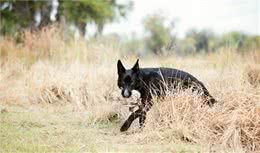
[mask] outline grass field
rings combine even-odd
[[[140,132],[135,133],[131,132],[122,134],[118,132],[118,123],[102,122],[94,124],[87,121],[87,113],[72,112],[69,108],[50,108],[34,108],[8,107],[7,111],[1,114],[1,151],[4,152],[163,152],[161,151],[191,152],[199,148],[195,145],[184,144],[180,142],[176,143],[163,141],[162,142],[154,141],[137,143],[144,138]]]
[[[135,122],[129,131],[124,133],[119,132],[120,127],[129,114],[127,103],[138,100],[138,93],[129,99],[123,99],[117,86],[117,77],[116,62],[120,57],[127,68],[131,67],[136,60],[134,55],[123,53],[120,45],[105,43],[96,43],[88,44],[80,40],[75,41],[66,39],[57,28],[48,28],[34,34],[26,31],[23,38],[23,44],[17,44],[10,38],[0,38],[0,111],[1,123],[0,136],[0,152],[237,152],[259,152],[260,146],[260,50],[250,51],[246,54],[240,54],[231,49],[223,49],[213,53],[186,57],[170,56],[151,56],[140,58],[140,67],[155,67],[159,66],[172,67],[188,71],[204,83],[214,97],[219,101],[213,108],[203,107],[199,96],[189,90],[180,92],[175,95],[170,94],[166,99],[156,101],[155,105],[148,114],[145,128],[140,130]]]

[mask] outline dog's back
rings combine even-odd
[[[215,103],[216,101],[209,93],[208,91],[202,82],[201,82],[196,78],[190,74],[181,70],[171,68],[166,68],[162,67],[158,68],[141,68],[140,71],[140,75],[146,86],[150,88],[148,89],[156,91],[157,96],[165,93],[165,90],[178,91],[175,89],[185,89],[190,88],[194,91],[202,92],[203,93],[203,97],[205,97],[208,104],[211,105]]]

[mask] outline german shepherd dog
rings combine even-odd
[[[205,102],[211,107],[216,101],[209,93],[205,86],[200,81],[190,74],[181,70],[169,68],[162,68],[164,67],[156,68],[139,68],[139,59],[131,69],[125,69],[125,68],[119,59],[117,63],[118,77],[118,86],[121,90],[121,93],[124,98],[129,98],[132,94],[132,90],[136,90],[140,93],[141,97],[141,103],[138,107],[138,109],[131,114],[121,127],[120,131],[122,132],[127,131],[131,124],[135,119],[139,118],[140,127],[143,127],[146,117],[146,113],[149,111],[153,104],[152,99],[153,95],[158,97],[162,97],[166,95],[166,91],[170,89],[174,89],[169,91],[174,92],[178,91],[175,89],[186,89],[190,88],[194,91],[200,92]]]

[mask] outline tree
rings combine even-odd
[[[239,32],[229,32],[225,34],[221,37],[220,42],[220,44],[218,45],[225,47],[229,47],[233,48],[237,50],[240,50],[244,45],[247,38],[247,35],[243,33]]]
[[[34,3],[36,2],[30,1],[22,1],[11,0],[4,2],[0,2],[1,9],[0,10],[0,20],[1,24],[0,29],[1,33],[5,35],[11,32],[14,32],[22,28],[28,27],[32,28],[34,25],[34,14],[36,11],[36,9],[40,7],[44,2]]]
[[[147,48],[153,52],[153,53],[158,54],[162,53],[163,49],[167,48],[172,42],[173,38],[171,35],[171,26],[167,26],[165,23],[166,19],[165,17],[159,14],[152,14],[154,15],[147,16],[144,21],[144,25],[146,33],[147,33],[146,44]]]
[[[99,1],[93,0],[78,0],[76,3],[72,1],[62,1],[61,3],[61,7],[62,13],[66,18],[67,21],[74,23],[77,25],[83,35],[85,34],[85,28],[87,23],[91,23],[91,22],[95,23],[98,27],[98,30],[99,34],[102,34],[103,30],[105,24],[113,21],[117,18],[122,17],[120,16],[125,17],[128,11],[131,9],[132,3],[125,4],[127,5],[117,4],[116,0],[97,0]]]
[[[244,43],[243,49],[246,50],[259,50],[260,48],[260,36],[248,36],[245,42]]]
[[[188,39],[192,39],[194,43],[196,51],[198,52],[203,51],[208,52],[210,48],[209,47],[210,42],[214,37],[214,33],[208,30],[205,30],[199,31],[192,29],[187,32],[186,37]]]
[[[75,1],[59,0],[58,2],[59,6],[57,16],[58,21],[62,15],[65,19],[65,20],[76,25],[80,30],[82,34],[85,34],[85,28],[87,23],[94,22],[98,27],[100,35],[103,30],[104,25],[117,19],[121,17],[125,17],[132,7],[132,3],[130,0],[128,4],[118,4],[116,0],[79,0]],[[0,23],[1,21],[0,32],[5,35],[10,32],[18,31],[22,28],[41,28],[53,22],[50,19],[50,13],[52,9],[53,4],[51,0],[41,1],[27,1],[11,0],[7,0],[0,3]]]

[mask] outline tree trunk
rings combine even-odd
[[[84,37],[86,33],[86,23],[79,23],[78,26],[80,33],[81,36]]]

